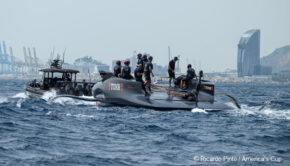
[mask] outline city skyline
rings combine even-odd
[[[67,48],[66,59],[71,64],[75,59],[88,55],[109,65],[113,59],[124,59],[131,56],[135,50],[142,53],[147,52],[154,56],[154,62],[164,66],[168,64],[168,46],[170,46],[172,56],[181,55],[181,66],[183,73],[187,62],[191,63],[196,66],[200,66],[205,72],[216,71],[222,71],[227,68],[236,69],[237,63],[237,44],[242,34],[249,29],[261,29],[261,57],[267,55],[277,48],[290,44],[290,24],[287,17],[290,13],[288,9],[290,2],[286,0],[268,1],[255,0],[235,1],[224,0],[218,1],[140,1],[136,2],[128,0],[122,1],[54,1],[44,1],[40,2],[35,0],[19,1],[12,1],[0,0],[0,9],[2,13],[6,13],[2,20],[3,25],[0,31],[1,41],[5,40],[8,46],[13,47],[13,52],[16,57],[23,59],[22,46],[31,46],[36,48],[41,59],[49,59],[51,51],[55,48],[55,52],[61,52]]]

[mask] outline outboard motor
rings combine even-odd
[[[214,84],[208,81],[204,80],[202,80],[203,75],[203,71],[201,70],[199,73],[199,78],[197,87],[196,92],[198,101],[205,101],[214,102]]]
[[[199,71],[199,78],[196,90],[197,96],[198,96],[201,86],[201,83],[203,75],[203,71],[201,71],[203,70]]]

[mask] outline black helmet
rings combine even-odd
[[[116,62],[117,65],[121,65],[121,61],[119,60],[117,61]]]
[[[174,57],[174,60],[177,61],[178,59],[178,57]]]
[[[125,60],[124,64],[127,65],[131,64],[130,63],[130,61],[129,60]]]

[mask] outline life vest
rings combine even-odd
[[[142,73],[142,68],[141,70],[137,68],[136,68],[134,72],[135,79],[139,81],[140,80],[142,80],[142,74],[140,75],[138,75],[138,73]]]
[[[193,68],[189,68],[187,71],[187,77],[190,79],[194,78],[196,76],[195,71]]]
[[[145,70],[144,71],[148,73],[149,71],[150,73],[149,67],[150,69],[150,66],[153,71],[153,66],[151,62],[148,61],[145,66]]]
[[[120,65],[116,65],[114,68],[114,76],[117,77],[118,77],[118,73],[119,75],[121,71],[121,66]]]
[[[129,79],[131,78],[131,68],[129,66],[125,66],[124,65],[123,70],[122,78]]]
[[[175,70],[175,61],[173,60],[172,59],[169,63],[170,68],[173,70]]]

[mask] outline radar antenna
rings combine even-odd
[[[65,56],[66,50],[66,49],[65,47],[63,54],[62,66],[64,63]]]
[[[61,69],[62,69],[62,63],[60,59],[60,55],[58,54],[57,53],[57,58],[52,61],[50,65],[50,68]]]

